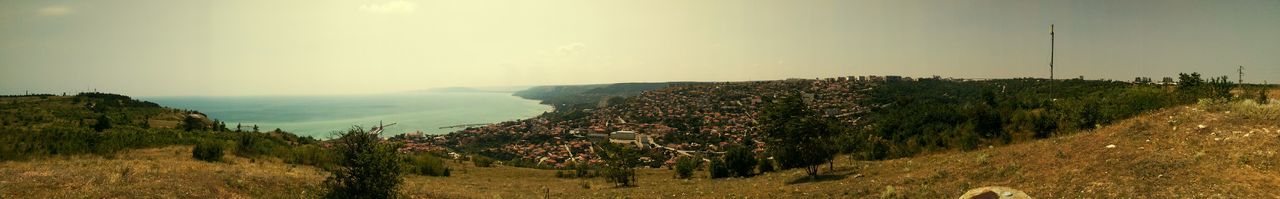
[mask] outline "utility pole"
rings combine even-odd
[[[1239,84],[1243,85],[1243,66],[1241,65],[1238,70],[1239,74],[1238,80]]]
[[[1054,26],[1052,23],[1050,28],[1051,42],[1051,60],[1049,65],[1050,67],[1050,78],[1048,79],[1053,80],[1054,78],[1054,52],[1055,48],[1054,43]]]

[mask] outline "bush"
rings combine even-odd
[[[735,146],[737,147],[732,147],[726,152],[724,157],[726,165],[733,176],[748,177],[754,175],[754,170],[758,163],[757,162],[752,152],[749,148],[741,146]]]
[[[682,179],[691,177],[694,170],[696,170],[699,165],[699,160],[696,158],[688,156],[682,156],[677,159],[675,167],[676,173],[676,177]]]
[[[97,118],[95,124],[91,127],[97,132],[101,132],[104,130],[111,128],[111,124],[109,118],[105,115],[107,114],[103,114],[98,119]]]
[[[493,159],[481,156],[473,156],[472,159],[473,162],[476,167],[492,167],[493,165],[494,160]]]
[[[437,157],[427,154],[419,154],[406,158],[406,169],[409,173],[426,176],[448,176],[448,168],[444,165],[444,161]]]
[[[596,177],[590,173],[591,166],[585,163],[577,163],[579,164],[575,164],[574,168],[576,175],[576,177],[583,178],[589,178]]]
[[[391,198],[397,196],[397,188],[402,182],[402,157],[396,152],[397,146],[381,142],[377,135],[367,133],[362,129],[355,127],[345,133],[338,135],[338,139],[333,140],[335,153],[338,157],[337,162],[339,167],[332,170],[332,174],[324,183],[329,191],[325,198]]]
[[[708,166],[709,173],[711,178],[720,178],[729,177],[731,172],[727,165],[726,165],[724,161],[719,158],[712,158]]]
[[[613,183],[619,187],[624,187],[631,186],[635,184],[635,173],[634,168],[623,167],[619,166],[611,166],[607,167],[604,167],[604,176],[606,177],[606,181]]]
[[[1265,88],[1261,89],[1259,89],[1257,98],[1258,96],[1257,102],[1260,104],[1268,104],[1269,102],[1269,100],[1266,91],[1268,90]]]
[[[1280,104],[1260,104],[1251,100],[1241,100],[1243,101],[1232,102],[1228,105],[1219,105],[1222,106],[1228,106],[1229,110],[1243,118],[1248,119],[1252,119],[1266,121],[1275,121],[1280,120]]]
[[[765,158],[761,157],[757,162],[759,163],[757,167],[758,171],[761,173],[771,172],[775,171],[775,167],[772,160]]]
[[[192,152],[193,158],[204,161],[211,162],[221,161],[224,154],[224,147],[221,143],[207,142],[203,142],[196,145]]]

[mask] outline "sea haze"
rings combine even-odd
[[[364,95],[299,96],[173,97],[143,97],[143,99],[174,108],[195,110],[225,122],[228,128],[234,129],[237,123],[248,125],[257,124],[262,132],[277,128],[303,136],[309,135],[318,138],[328,138],[332,132],[348,129],[355,124],[367,128],[380,122],[397,124],[387,128],[386,136],[409,132],[421,131],[425,133],[440,134],[458,130],[457,128],[443,129],[439,127],[462,124],[489,123],[529,118],[547,111],[552,111],[552,107],[540,104],[536,101],[516,97],[506,92],[467,92],[422,91],[388,94]]]

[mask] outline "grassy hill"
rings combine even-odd
[[[1212,103],[1166,108],[1076,134],[964,152],[943,152],[907,158],[877,161],[854,161],[843,155],[835,161],[834,168],[822,166],[823,177],[811,180],[799,169],[768,173],[750,178],[706,179],[706,171],[699,171],[694,179],[673,179],[673,171],[665,169],[639,169],[637,187],[615,188],[602,179],[576,179],[554,178],[554,171],[500,166],[487,168],[475,167],[468,163],[448,163],[456,171],[449,178],[408,176],[402,192],[417,198],[614,198],[704,198],[708,197],[793,198],[954,198],[968,189],[985,186],[1005,186],[1019,189],[1034,197],[1043,198],[1081,197],[1090,198],[1280,198],[1280,170],[1276,161],[1280,135],[1280,105],[1258,105],[1245,102]],[[307,197],[318,190],[318,184],[327,174],[309,166],[295,166],[267,159],[254,162],[234,157],[226,163],[205,163],[191,158],[186,147],[168,147],[129,151],[111,159],[94,156],[78,156],[0,163],[0,197],[236,197]]]

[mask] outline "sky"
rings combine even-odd
[[[479,87],[674,81],[735,81],[870,75],[938,76],[969,78],[1047,77],[1050,45],[1049,24],[1056,24],[1056,77],[1127,80],[1137,77],[1175,77],[1178,72],[1199,72],[1208,76],[1228,75],[1235,82],[1238,66],[1244,66],[1246,83],[1280,83],[1280,1],[1087,0],[1075,1],[931,1],[897,0],[876,1],[768,0],[509,0],[416,1],[412,0],[217,0],[38,1],[0,0],[0,94],[80,92],[94,90],[140,96],[322,95],[380,93],[444,87]]]

